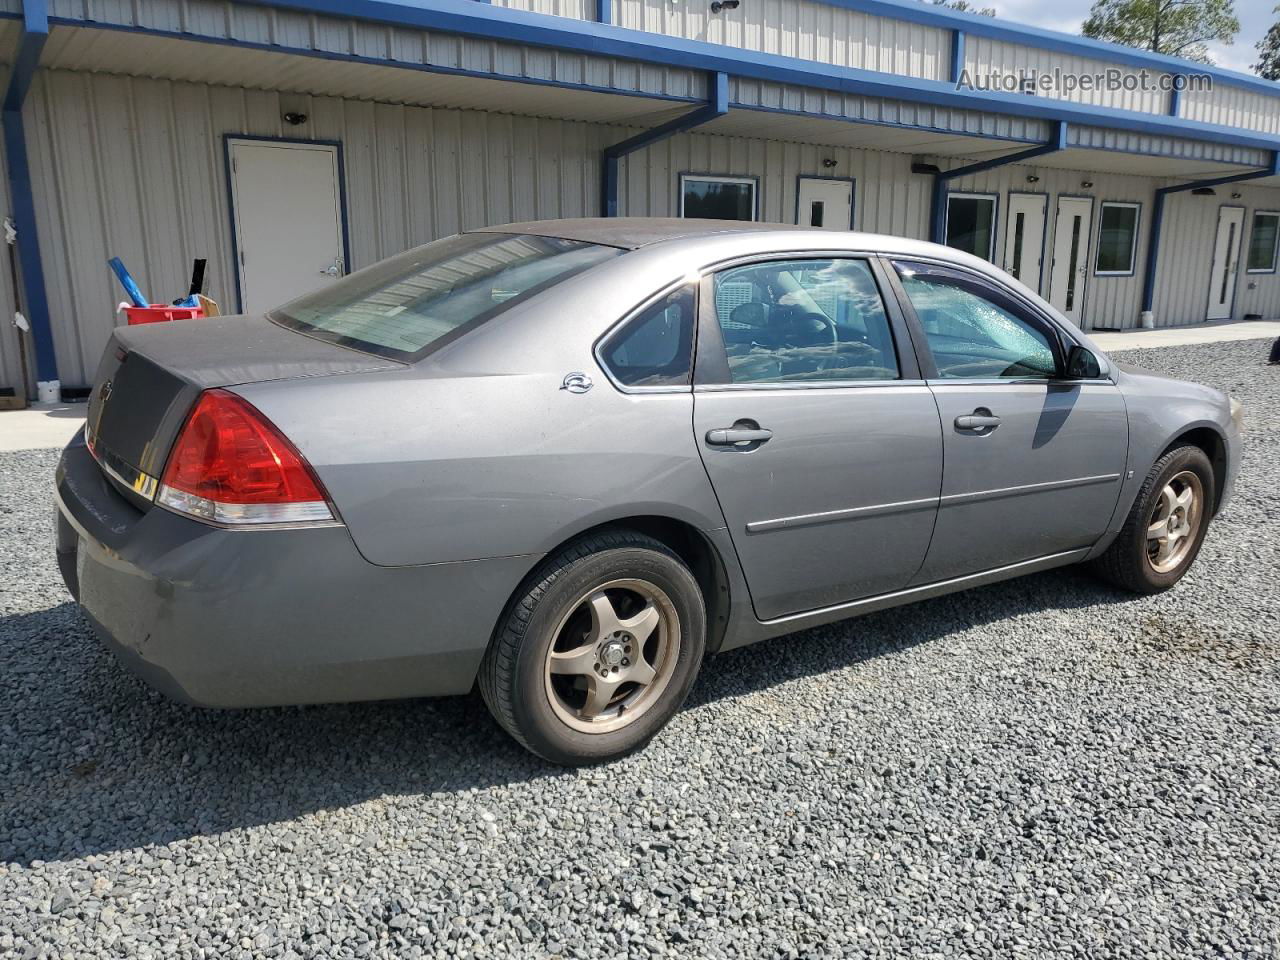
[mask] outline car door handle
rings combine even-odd
[[[994,429],[1000,425],[1001,419],[997,416],[989,414],[975,414],[958,416],[954,421],[956,428],[963,430],[975,430]]]
[[[706,442],[711,445],[724,446],[742,443],[753,443],[758,444],[766,442],[773,436],[772,431],[765,428],[738,426],[727,428],[718,428],[709,430],[706,435]]]

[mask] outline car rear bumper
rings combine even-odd
[[[455,694],[469,691],[493,629],[509,596],[539,558],[532,556],[407,567],[379,567],[363,559],[343,526],[264,530],[227,530],[207,526],[160,508],[140,512],[112,487],[77,435],[64,452],[57,471],[57,559],[65,581],[97,633],[124,665],[170,697],[202,706],[243,707]]]

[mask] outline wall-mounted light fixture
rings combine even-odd
[[[1091,189],[1094,185],[1093,181],[1086,180],[1081,182],[1081,187],[1084,189]]]
[[[725,10],[730,10],[737,9],[740,5],[740,0],[715,0],[710,5],[711,13],[718,14]]]
[[[1026,176],[1026,182],[1030,184],[1034,184],[1040,182],[1040,177],[1032,174]]]
[[[288,124],[294,126],[305,124],[309,118],[305,113],[291,112],[286,112],[282,119]]]
[[[1231,195],[1231,199],[1238,200],[1242,198],[1242,194],[1239,192],[1233,192]]]
[[[836,160],[832,158],[824,158],[822,161],[822,167],[829,169],[833,168],[838,165]]]

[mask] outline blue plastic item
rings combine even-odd
[[[113,257],[108,260],[109,265],[135,306],[140,307],[148,307],[149,303],[119,257]]]

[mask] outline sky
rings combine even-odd
[[[1236,15],[1241,24],[1241,30],[1232,45],[1210,44],[1210,52],[1218,66],[1253,74],[1252,66],[1258,61],[1254,44],[1263,37],[1271,25],[1280,17],[1271,10],[1280,0],[1235,0]],[[982,0],[977,6],[995,6],[1001,18],[1054,30],[1078,35],[1080,26],[1087,17],[1093,0],[1056,0],[1052,4],[1040,0]]]

